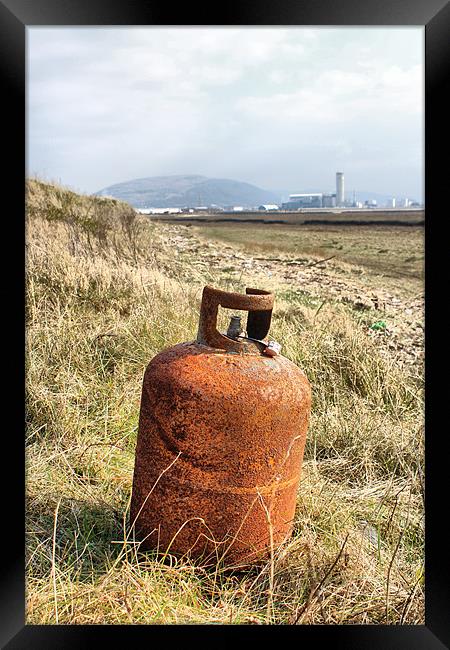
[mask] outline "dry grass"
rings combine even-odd
[[[211,569],[169,556],[164,563],[153,553],[140,554],[126,536],[142,375],[148,361],[164,347],[195,337],[201,289],[206,282],[235,291],[259,281],[243,272],[239,281],[225,280],[218,270],[179,269],[165,240],[165,225],[151,225],[146,218],[133,216],[123,204],[69,194],[63,189],[33,181],[28,182],[27,261],[27,622],[38,624],[148,623],[321,624],[424,624],[423,457],[423,382],[379,355],[376,346],[345,306],[327,304],[319,311],[295,296],[278,299],[272,334],[283,343],[284,354],[303,367],[313,385],[313,405],[293,536],[265,566],[238,573],[224,572],[219,566]]]
[[[376,274],[395,279],[401,278],[403,282],[414,287],[417,292],[423,283],[424,271],[424,229],[420,226],[409,227],[393,226],[339,226],[338,224],[297,226],[272,224],[260,227],[250,224],[229,223],[217,225],[213,224],[192,226],[193,230],[206,238],[238,247],[251,255],[296,260],[313,255],[319,258],[327,258],[333,256],[334,264],[359,266],[372,275]]]

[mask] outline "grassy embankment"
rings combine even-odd
[[[150,358],[164,347],[195,337],[201,289],[206,282],[231,291],[258,284],[258,278],[243,271],[238,280],[225,279],[219,270],[181,268],[165,240],[165,225],[152,224],[119,202],[84,197],[33,180],[28,183],[27,255],[27,426],[26,449],[27,533],[27,623],[296,623],[300,624],[423,623],[423,409],[421,380],[379,355],[375,344],[346,305],[328,303],[318,310],[295,293],[277,301],[272,333],[283,345],[283,353],[304,369],[313,387],[313,404],[293,536],[266,566],[235,575],[203,568],[175,558],[164,564],[151,554],[139,554],[125,539],[143,371]]]

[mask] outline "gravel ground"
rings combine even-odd
[[[164,265],[164,257],[170,257],[172,268],[174,257],[180,260],[180,274],[186,267],[186,262],[201,275],[208,274],[209,269],[220,270],[235,278],[251,275],[261,279],[262,284],[267,277],[273,282],[302,293],[312,299],[321,302],[325,300],[342,302],[359,312],[366,312],[366,322],[383,320],[386,324],[386,329],[374,330],[367,324],[367,334],[376,339],[383,354],[395,357],[399,364],[410,366],[412,371],[422,368],[424,353],[424,288],[416,295],[411,295],[411,291],[405,291],[400,280],[394,290],[391,283],[383,282],[383,277],[369,272],[362,267],[351,265],[335,259],[326,260],[310,257],[303,257],[299,259],[276,257],[257,257],[246,254],[238,248],[204,240],[188,227],[164,224],[157,226],[158,248],[163,252],[160,260]]]

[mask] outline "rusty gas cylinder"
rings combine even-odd
[[[303,371],[279,353],[279,346],[267,340],[274,299],[273,293],[256,289],[246,289],[246,294],[229,293],[206,286],[203,291],[197,340],[176,345],[157,354],[148,365],[144,375],[130,514],[131,531],[141,550],[154,549],[177,556],[184,555],[208,563],[222,562],[224,566],[240,566],[266,559],[291,534],[311,403],[310,385]],[[241,332],[237,321],[232,322],[226,334],[219,333],[216,323],[219,307],[248,311],[246,334]]]

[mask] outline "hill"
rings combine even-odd
[[[176,175],[174,176],[162,176],[136,179],[109,186],[95,193],[98,196],[110,196],[127,202],[136,208],[165,207],[193,207],[203,205],[209,206],[214,205],[222,207],[236,205],[247,207],[257,206],[266,203],[281,203],[281,196],[274,192],[265,190],[251,184],[234,180],[210,178],[198,175]]]

